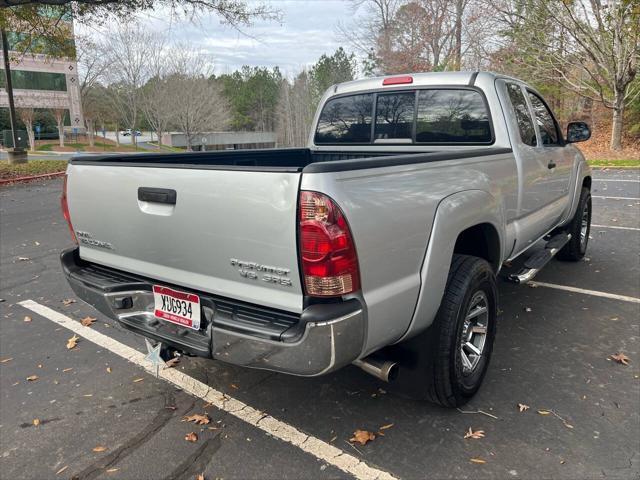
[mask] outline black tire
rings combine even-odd
[[[566,261],[578,261],[582,259],[586,252],[589,239],[592,210],[591,194],[589,188],[583,187],[581,191],[580,197],[577,209],[570,223],[566,226],[565,230],[573,236],[569,241],[557,254],[558,259]],[[583,231],[583,219],[586,223],[586,231]]]
[[[496,332],[497,304],[497,294],[495,274],[487,261],[477,257],[454,254],[444,295],[433,324],[423,333],[403,344],[399,345],[395,353],[402,358],[399,382],[404,390],[408,389],[411,396],[417,396],[445,407],[457,407],[466,403],[479,389],[486,373],[489,364]],[[473,369],[469,371],[463,364],[463,354],[462,339],[465,332],[465,320],[480,291],[486,301],[486,332],[481,353]]]

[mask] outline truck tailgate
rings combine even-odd
[[[160,281],[293,312],[301,312],[303,300],[297,257],[296,212],[300,173],[292,172],[128,166],[71,163],[68,169],[67,191],[71,220],[80,244],[81,259],[146,276]],[[172,197],[175,191],[175,205]]]

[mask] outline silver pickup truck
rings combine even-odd
[[[526,282],[554,256],[575,262],[586,253],[591,218],[590,171],[581,152],[572,144],[590,138],[589,126],[581,122],[569,123],[565,139],[543,96],[519,80],[490,73],[455,72],[418,74],[358,80],[333,86],[325,94],[318,109],[308,148],[251,150],[74,158],[69,162],[61,205],[76,246],[62,253],[62,267],[76,295],[129,329],[162,344],[165,354],[197,355],[239,365],[304,376],[319,376],[353,363],[382,379],[410,385],[416,394],[445,406],[460,406],[478,390],[488,366],[496,330],[497,302],[496,280],[502,265],[532,248],[521,268],[508,277],[515,282]]]

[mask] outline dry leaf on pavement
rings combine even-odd
[[[358,443],[363,446],[369,441],[373,441],[376,437],[373,433],[368,431],[362,430],[356,430],[353,435],[353,436],[349,441],[353,443]]]
[[[106,369],[107,373],[111,373],[112,371],[111,367],[107,367]]]
[[[541,415],[550,415],[551,413],[550,411],[544,410],[538,410],[538,413]]]
[[[206,425],[210,423],[210,419],[208,415],[206,414],[200,415],[202,414],[194,414],[187,416],[183,417],[182,421],[191,422],[193,422],[199,425]]]
[[[110,468],[105,471],[108,473],[113,473],[119,470],[119,468]]]
[[[90,327],[97,319],[98,318],[87,316],[81,320],[81,324],[86,327]]]
[[[26,380],[29,381],[33,381],[38,380],[39,377],[36,375],[33,375],[26,377]]]
[[[76,347],[79,339],[80,338],[75,335],[75,334],[70,338],[68,339],[66,347],[68,349],[72,349]]]
[[[205,480],[205,478],[203,474],[201,473],[202,474],[198,474],[196,478],[196,480]]]
[[[390,424],[388,424],[380,427],[379,430],[385,430],[390,428],[394,426],[394,424],[392,423]]]
[[[76,302],[76,300],[72,299],[65,299],[63,300],[62,301],[63,305],[67,306]]]
[[[194,432],[190,432],[185,436],[185,440],[191,442],[197,442],[198,438],[197,434]]]
[[[29,316],[25,316],[23,320],[25,322],[31,322],[32,320],[33,319]]]
[[[480,464],[485,464],[486,462],[485,460],[478,458],[472,458],[469,460],[473,463]]]
[[[175,357],[165,362],[165,368],[169,368],[173,367],[179,363],[180,361],[181,360],[177,357]]]
[[[623,365],[628,365],[629,363],[629,359],[625,354],[620,352],[621,353],[610,355],[610,359],[611,359]]]
[[[33,425],[37,427],[38,426],[39,426],[41,422],[40,420],[36,418],[37,419],[33,419],[32,424],[33,422]]]
[[[27,257],[18,257],[18,260],[21,261],[28,261],[31,259]]]
[[[524,412],[528,410],[530,407],[528,405],[520,403],[518,403],[518,407],[520,412]]]
[[[55,473],[57,474],[55,475],[58,475],[62,473],[66,470],[67,470],[68,466],[68,465],[63,467]]]
[[[133,380],[133,383],[138,383],[144,380],[144,378],[137,378]]]
[[[472,438],[470,439],[480,439],[485,437],[485,434],[483,430],[481,430],[473,431],[471,427],[469,427],[468,431],[464,434],[464,439]]]
[[[93,448],[92,451],[97,453],[106,451],[107,449],[107,447],[103,446],[97,446]]]
[[[0,360],[0,363],[6,363],[14,359],[12,358],[14,357],[11,357],[7,358]]]

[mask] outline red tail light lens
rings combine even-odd
[[[67,197],[67,175],[65,174],[63,181],[63,189],[61,199],[61,206],[62,212],[64,217],[67,222],[71,235],[73,241],[77,246],[78,241],[74,231],[73,225],[72,224],[68,206]]]
[[[397,77],[389,77],[384,79],[383,81],[383,85],[389,85],[408,84],[412,84],[413,82],[413,77],[409,76],[399,76]]]
[[[300,194],[299,227],[299,249],[306,293],[311,296],[338,296],[350,293],[360,289],[360,283],[356,250],[348,224],[340,208],[328,197],[320,193],[303,190]]]

